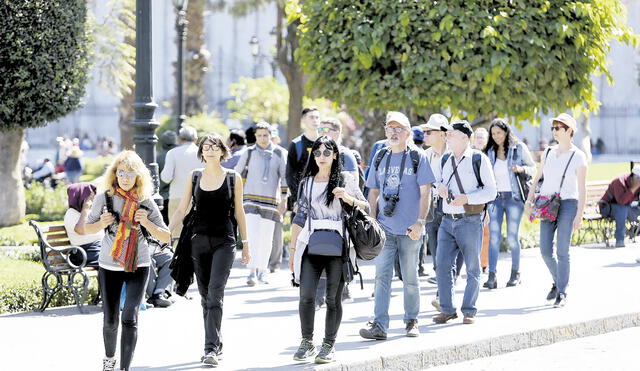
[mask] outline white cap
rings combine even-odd
[[[392,122],[395,122],[405,127],[409,130],[411,130],[410,122],[406,115],[400,112],[394,111],[389,111],[387,114],[385,124],[386,125]]]
[[[441,130],[442,125],[443,126],[447,126],[448,124],[448,119],[444,115],[437,113],[436,114],[432,114],[426,124],[420,126],[424,128],[422,129]]]
[[[640,165],[634,165],[631,172],[632,174],[638,177],[640,177]]]
[[[566,113],[561,113],[561,114],[549,120],[552,124],[555,120],[562,123],[573,130],[574,134],[577,130],[577,124],[575,119],[570,115]]]

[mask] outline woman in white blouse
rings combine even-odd
[[[577,128],[576,120],[570,115],[563,113],[551,120],[553,137],[559,144],[548,148],[544,151],[541,160],[541,167],[533,181],[525,207],[525,213],[529,214],[534,205],[535,191],[538,184],[544,178],[540,191],[540,196],[551,196],[558,193],[561,199],[557,219],[553,222],[541,221],[540,234],[540,248],[543,259],[549,270],[554,282],[552,287],[547,296],[547,300],[555,300],[554,307],[563,307],[566,303],[566,289],[568,284],[570,268],[569,261],[569,248],[573,231],[578,230],[582,224],[582,217],[585,204],[587,162],[585,154],[573,144],[572,140]],[[553,239],[557,231],[555,257]]]

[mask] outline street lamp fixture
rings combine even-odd
[[[177,85],[177,95],[176,122],[176,132],[178,133],[186,118],[184,113],[185,109],[184,100],[184,89],[183,84],[184,80],[183,76],[184,72],[183,62],[184,48],[184,43],[186,40],[186,30],[188,22],[186,18],[186,11],[188,4],[188,0],[172,0],[172,1],[177,13],[176,20],[177,44],[177,71],[176,75]]]
[[[253,78],[257,78],[257,71],[259,62],[260,54],[260,46],[259,41],[256,35],[253,35],[250,40],[249,45],[250,43],[250,50],[253,57]]]

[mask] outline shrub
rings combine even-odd
[[[37,217],[32,218],[38,221],[54,221],[63,219],[65,213],[68,207],[67,192],[66,186],[61,185],[52,190],[45,188],[42,184],[33,182],[29,189],[25,189],[26,207],[26,214],[37,214]]]
[[[84,159],[85,168],[84,170],[85,176],[82,177],[82,181],[90,182],[99,177],[103,175],[107,167],[109,166],[113,159],[113,156],[109,155],[110,156],[102,156],[88,159]]]

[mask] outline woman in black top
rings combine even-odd
[[[192,198],[192,181],[194,173],[202,171],[194,191],[195,213],[191,243],[192,254],[197,282],[204,314],[205,338],[204,355],[201,360],[204,365],[217,365],[219,356],[222,352],[221,330],[222,310],[224,291],[235,256],[235,227],[233,223],[233,216],[237,222],[243,245],[241,262],[245,265],[249,262],[249,248],[247,239],[245,217],[243,206],[243,190],[241,177],[235,171],[224,169],[220,163],[229,157],[230,151],[219,136],[211,133],[201,138],[197,155],[199,159],[206,164],[204,169],[193,171],[185,186],[185,192],[178,208],[171,218],[169,227],[172,231],[183,222]],[[233,190],[229,182],[232,176],[235,180]]]

